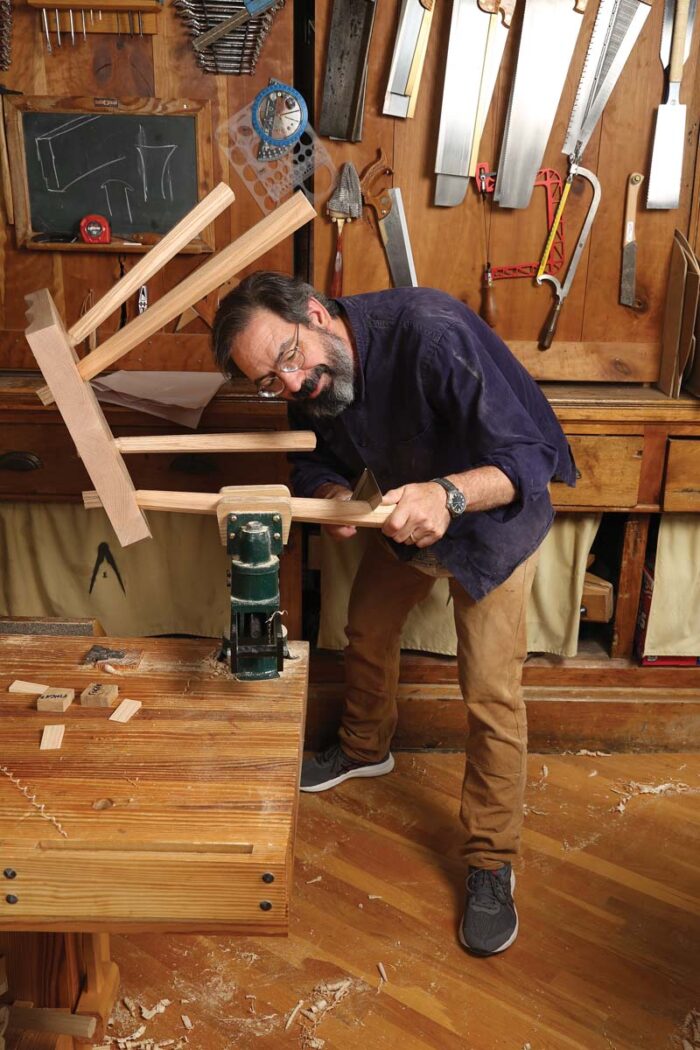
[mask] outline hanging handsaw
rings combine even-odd
[[[683,68],[689,53],[696,8],[696,0],[666,0],[660,50],[660,56],[663,67],[668,70],[668,85],[665,103],[658,108],[647,195],[647,209],[670,209],[678,207],[679,202],[685,140],[685,127],[686,107],[680,103],[680,90]]]
[[[386,188],[374,192],[374,185],[380,177],[391,177],[394,171],[388,166],[384,152],[380,148],[378,159],[363,172],[360,183],[362,191],[363,203],[374,211],[380,235],[384,245],[394,287],[409,286],[417,287],[418,283],[401,192],[400,188]]]
[[[377,0],[334,0],[333,6],[318,133],[332,138],[349,141],[360,141],[362,136],[364,104],[367,76],[368,57]]]
[[[554,120],[585,11],[586,0],[526,0],[515,75],[511,92],[498,170],[495,200],[502,208],[525,208],[529,205],[537,172],[541,167],[544,153]]]
[[[578,87],[562,152],[569,153],[569,172],[552,228],[554,230],[561,219],[575,176],[580,175],[589,181],[593,188],[593,198],[563,283],[545,272],[553,238],[552,230],[546,244],[536,278],[538,284],[548,280],[554,285],[556,296],[554,305],[540,339],[540,349],[548,349],[553,339],[560,311],[574,277],[578,263],[594,220],[601,196],[600,184],[593,173],[579,165],[579,161],[636,41],[650,11],[650,5],[642,0],[601,0]]]
[[[452,13],[435,168],[437,174],[434,205],[448,207],[460,204],[464,198],[469,181],[472,158],[475,166],[482,132],[506,41],[515,1],[509,0],[501,6],[503,17],[486,9],[486,0],[453,0]]]
[[[634,45],[651,10],[651,5],[643,0],[601,0],[589,44],[562,151],[570,156],[581,157]]]
[[[383,109],[383,114],[406,118],[414,115],[433,14],[434,0],[403,0]]]

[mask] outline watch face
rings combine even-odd
[[[462,492],[456,489],[455,489],[448,492],[447,502],[447,506],[450,513],[453,517],[461,515],[466,510],[466,500]]]

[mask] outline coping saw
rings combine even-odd
[[[580,166],[579,161],[646,20],[651,8],[644,0],[601,0],[587,52],[562,151],[569,154],[569,172],[552,228],[544,250],[536,278],[538,284],[548,281],[554,285],[556,296],[554,305],[540,337],[539,347],[544,350],[551,346],[562,305],[568,293],[600,202],[601,192],[600,185],[594,173]],[[589,180],[593,189],[593,197],[563,283],[545,271],[556,227],[564,210],[573,181],[577,174]]]

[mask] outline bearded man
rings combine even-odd
[[[465,833],[466,899],[457,934],[462,945],[476,955],[490,955],[509,948],[518,934],[512,865],[520,846],[528,737],[520,677],[526,653],[526,610],[539,547],[554,519],[547,486],[553,477],[575,485],[575,468],[565,436],[539,387],[496,334],[470,308],[436,289],[402,288],[330,300],[303,281],[283,274],[260,272],[248,277],[220,303],[214,326],[214,356],[223,373],[250,378],[261,397],[286,399],[292,426],[316,431],[317,450],[293,456],[292,488],[298,496],[347,500],[364,467],[370,467],[384,493],[384,504],[397,504],[379,533],[374,529],[353,585],[348,614],[344,711],[336,744],[303,762],[301,790],[318,793],[352,778],[386,775],[395,767],[390,745],[396,727],[401,629],[411,608],[429,593],[436,576],[448,576],[455,617],[459,682],[468,712],[467,760],[460,814]],[[334,525],[326,530],[339,541],[354,535],[355,528]]]

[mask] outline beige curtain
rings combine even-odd
[[[660,523],[654,577],[654,586],[643,655],[662,656],[700,656],[700,514],[663,514]]]
[[[528,613],[528,649],[568,656],[576,655],[581,601],[587,557],[601,520],[601,514],[558,515],[542,546]],[[345,627],[350,589],[366,543],[366,534],[362,532],[348,542],[336,543],[322,533],[321,610],[318,644],[320,648],[341,649],[346,645]],[[448,580],[438,578],[429,596],[412,610],[407,620],[402,637],[402,647],[453,656],[457,647],[451,608],[448,604]]]
[[[122,549],[103,511],[62,504],[0,503],[0,615],[97,617],[107,633],[118,637],[182,633],[218,637],[228,630],[229,592],[226,581],[226,552],[220,541],[215,516],[166,513],[148,514],[153,538]]]

